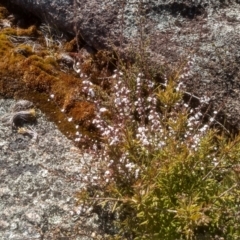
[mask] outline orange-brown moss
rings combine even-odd
[[[47,64],[51,65],[55,68],[58,68],[58,65],[56,60],[55,57],[51,56],[47,55],[49,56],[46,56],[44,60],[45,64]]]
[[[108,51],[104,50],[101,50],[99,51],[95,54],[94,59],[97,65],[102,68],[108,66],[106,65],[110,65],[110,63],[113,63],[115,59],[113,55]]]
[[[48,63],[44,61],[42,62],[38,61],[40,62],[35,62],[34,65],[38,67],[44,72],[52,76],[58,76],[58,74],[57,69],[54,68],[52,64],[48,64]]]
[[[72,52],[77,51],[77,39],[75,38],[70,41],[65,43],[64,48],[65,51],[68,52]]]
[[[16,33],[16,29],[10,28],[11,27],[7,28],[3,28],[5,29],[1,30],[2,34],[9,35],[18,35]]]
[[[65,94],[64,101],[62,107],[64,110],[64,111],[68,113],[69,111],[72,107],[74,103],[76,98],[75,93],[75,89],[73,88],[69,89],[68,88]]]
[[[85,74],[90,75],[94,70],[94,65],[93,60],[92,58],[88,58],[90,59],[86,59],[83,63],[82,62],[81,69]]]
[[[34,54],[32,50],[32,49],[33,48],[28,45],[23,44],[19,46],[14,49],[14,52],[17,53],[18,53],[26,57],[31,56],[33,54]]]
[[[86,101],[80,101],[82,102],[78,102],[74,103],[69,112],[69,115],[73,117],[75,121],[80,123],[85,122],[88,120],[92,119],[94,116],[95,111],[95,107],[94,104]]]
[[[0,19],[2,19],[6,18],[9,14],[8,10],[4,7],[0,5]]]
[[[47,114],[50,119],[56,123],[62,132],[69,136],[75,134],[76,129],[74,123],[78,123],[87,128],[90,121],[94,116],[95,112],[95,107],[93,103],[86,101],[81,90],[82,84],[80,78],[70,69],[65,73],[58,64],[55,57],[58,53],[55,47],[51,49],[47,48],[42,44],[40,51],[35,52],[33,47],[26,43],[22,43],[18,44],[17,41],[11,42],[10,37],[12,34],[16,40],[19,35],[27,40],[29,36],[34,36],[34,40],[39,44],[44,39],[34,25],[26,29],[7,28],[0,30],[0,52],[1,56],[0,67],[0,95],[7,97],[25,98],[35,103],[41,110]],[[83,64],[84,72],[92,76],[97,79],[103,72],[100,68],[104,65],[99,64],[99,60],[102,64],[102,55],[99,55],[99,59],[95,58],[91,55],[84,60]],[[76,38],[64,46],[66,50],[76,50]],[[49,94],[54,94],[54,99],[49,101]],[[74,117],[72,122],[67,122],[67,117]],[[64,114],[59,110],[64,109]]]
[[[45,72],[44,72],[39,68],[33,65],[27,70],[29,71],[24,71],[23,78],[24,83],[25,83],[27,88],[29,88],[29,90],[36,90],[40,92],[44,92],[46,93],[50,91],[51,90],[51,86],[56,79],[55,77],[50,75]]]
[[[0,53],[2,58],[6,52],[7,51],[13,48],[13,44],[10,42],[4,34],[0,34]]]
[[[46,94],[40,93],[36,91],[32,91],[27,94],[28,95],[18,96],[19,97],[23,97],[28,100],[34,102],[38,108],[46,114],[49,120],[50,121],[55,122],[61,132],[62,132],[68,137],[72,138],[75,134],[76,130],[74,122],[69,122],[67,119],[65,114],[61,112],[59,108],[53,101],[49,101],[48,97]]]
[[[34,25],[31,26],[26,29],[18,28],[4,28],[2,31],[2,33],[7,35],[22,36],[31,37],[35,37],[39,36],[39,33],[36,26]]]

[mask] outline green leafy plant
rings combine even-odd
[[[181,239],[238,239],[240,234],[239,222],[240,218],[239,209],[239,172],[240,136],[232,137],[217,120],[218,111],[209,107],[209,96],[194,96],[186,91],[184,81],[191,76],[191,68],[195,63],[195,58],[193,52],[174,69],[170,66],[157,66],[148,59],[146,37],[143,33],[144,19],[140,11],[139,30],[139,50],[135,52],[133,64],[126,64],[119,58],[113,75],[107,77],[108,88],[103,94],[99,94],[100,83],[97,87],[89,77],[83,81],[83,93],[88,101],[95,104],[95,117],[91,123],[97,131],[99,138],[93,142],[92,147],[88,150],[93,158],[90,164],[98,165],[99,171],[96,175],[86,179],[87,188],[78,193],[79,202],[89,205],[100,206],[102,211],[109,215],[115,216],[110,233],[109,239],[130,239],[140,240],[149,239],[154,240],[162,239],[166,240]],[[197,102],[192,108],[192,99]],[[213,128],[217,125],[223,128]]]
[[[122,72],[118,71],[111,77],[112,89],[109,93],[108,98],[96,100],[96,95],[92,94],[92,86],[88,81],[85,90],[86,95],[90,88],[89,98],[96,102],[98,111],[93,123],[99,131],[102,140],[97,143],[98,149],[97,161],[101,162],[101,170],[93,185],[99,184],[103,187],[90,196],[85,193],[85,199],[91,200],[111,212],[115,213],[116,234],[110,238],[114,239],[216,239],[220,237],[227,239],[237,239],[240,233],[239,220],[239,177],[238,164],[240,152],[240,136],[233,138],[227,137],[224,132],[210,127],[216,120],[216,112],[205,114],[200,111],[208,105],[208,99],[204,96],[200,98],[199,106],[192,109],[183,101],[184,89],[184,82],[181,77],[184,73],[180,70],[175,71],[169,76],[163,76],[166,82],[160,83],[153,78],[147,79],[137,66]],[[193,60],[189,59],[188,65]],[[211,118],[205,118],[210,114]],[[107,112],[111,114],[103,114]]]

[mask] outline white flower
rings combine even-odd
[[[50,97],[51,98],[53,99],[54,98],[54,94],[51,94]]]
[[[158,148],[159,146],[160,148],[166,145],[166,143],[162,141],[161,140],[158,144]]]
[[[110,132],[110,130],[105,130],[102,134],[102,136],[109,136]]]
[[[93,90],[93,89],[90,88],[89,90],[89,94],[92,98],[93,96],[94,98],[95,94]]]
[[[129,113],[130,109],[127,105],[123,110],[123,112],[127,115],[131,115]]]
[[[150,102],[154,99],[152,97],[148,97],[147,100],[149,102]]]
[[[202,103],[208,103],[210,100],[210,98],[205,96],[201,98],[200,101]]]
[[[140,169],[136,169],[135,172],[135,178],[138,178]]]
[[[81,82],[84,84],[87,85],[93,85],[90,81],[86,80],[85,80]]]
[[[123,97],[125,98],[122,98],[122,102],[127,104],[128,102],[128,101],[127,97]]]
[[[107,110],[107,109],[103,107],[104,108],[100,108],[99,111],[102,112],[106,112]]]
[[[125,167],[131,169],[135,167],[136,166],[132,163],[129,163],[125,165]]]
[[[103,129],[103,132],[105,128],[104,127],[103,128],[101,124],[97,124],[96,127],[99,129]]]
[[[209,121],[212,122],[214,121],[214,118],[210,118]]]
[[[201,116],[203,115],[199,112],[195,114],[194,117],[194,118],[198,120],[200,117]]]
[[[201,132],[203,132],[207,130],[208,126],[209,125],[204,125],[203,127],[198,130]]]
[[[74,119],[71,117],[69,119],[68,117],[68,122],[70,122]]]
[[[139,133],[145,132],[143,131],[145,130],[144,127],[139,127],[138,130]]]
[[[138,106],[139,102],[137,101],[135,101],[134,104],[136,106]]]
[[[111,146],[118,142],[119,142],[119,141],[118,137],[114,137],[109,144]]]
[[[142,144],[146,146],[147,145],[149,145],[149,141],[145,138],[144,140],[143,138]]]
[[[153,115],[149,115],[148,118],[150,120],[151,120],[155,117]]]
[[[112,132],[114,129],[112,126],[108,126],[108,130],[109,128]]]
[[[117,97],[114,101],[115,105],[117,106],[121,104],[121,100],[118,98]]]

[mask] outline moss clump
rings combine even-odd
[[[85,122],[93,118],[95,114],[95,108],[93,104],[89,102],[83,101],[79,102],[77,102],[73,104],[73,105],[69,111],[69,114],[79,123]]]
[[[94,108],[92,104],[84,102],[81,98],[81,79],[77,78],[72,69],[65,73],[58,64],[55,57],[58,52],[54,53],[55,49],[48,49],[42,45],[39,52],[35,52],[32,44],[28,41],[30,37],[34,37],[34,42],[41,45],[42,37],[36,26],[31,26],[26,29],[7,28],[0,30],[0,53],[2,57],[2,61],[0,63],[0,95],[7,97],[19,97],[33,101],[38,107],[49,115],[53,108],[53,105],[58,106],[58,114],[55,110],[55,117],[51,115],[51,118],[59,125],[61,121],[61,130],[68,135],[71,135],[75,129],[73,125],[74,119],[71,124],[66,120],[69,116],[76,118],[75,122],[84,124],[84,122],[90,119],[94,113]],[[49,105],[48,99],[50,94],[54,94],[54,104]],[[59,109],[66,108],[67,110],[64,115]],[[74,40],[70,44],[74,45]]]
[[[31,56],[27,59],[26,60],[24,63],[24,65],[31,65],[35,66],[39,68],[44,72],[50,75],[55,76],[57,75],[56,70],[52,64],[52,62],[47,60],[47,59],[42,58],[37,56],[38,55],[33,55]]]
[[[14,50],[15,53],[18,53],[26,57],[28,57],[34,54],[33,51],[32,47],[31,47],[28,45],[23,44],[16,48]]]
[[[51,111],[48,100],[50,95],[54,96],[52,100],[57,107],[58,114],[56,110],[55,116],[50,116],[57,125],[61,124],[60,128],[65,133],[73,132],[75,128],[70,127],[64,119],[73,118],[72,123],[76,123],[81,125],[88,129],[95,113],[95,104],[86,100],[86,96],[82,91],[82,81],[72,68],[73,61],[63,66],[65,63],[59,62],[57,58],[61,54],[68,54],[61,51],[70,52],[68,57],[80,62],[81,71],[84,75],[88,75],[92,82],[97,85],[99,89],[105,88],[109,81],[102,80],[110,75],[109,68],[113,59],[111,55],[105,51],[101,51],[95,54],[93,49],[78,49],[82,44],[75,38],[68,42],[63,44],[63,48],[52,39],[48,39],[34,24],[25,29],[12,27],[0,29],[0,51],[3,61],[0,62],[0,94],[6,97],[11,97],[28,99],[37,104],[41,110],[49,115]],[[59,109],[64,110],[64,113],[60,113]]]
[[[10,14],[6,8],[0,5],[0,19],[4,19],[5,18]]]
[[[64,49],[66,52],[70,52],[77,51],[77,39],[75,38],[70,41],[65,43],[64,48]]]
[[[31,26],[26,29],[16,28],[6,28],[2,30],[2,34],[3,33],[7,35],[23,36],[30,37],[38,37],[40,33],[39,32],[37,29],[38,28],[34,25]]]
[[[56,68],[58,68],[58,65],[56,60],[55,57],[50,56],[46,56],[44,60],[45,64],[49,64]]]
[[[47,73],[43,71],[42,70],[42,69],[36,66],[31,66],[30,69],[27,70],[29,71],[25,71],[23,75],[23,80],[26,85],[25,86],[32,90],[36,90],[40,92],[50,92],[51,90],[51,86],[56,79],[54,77]]]
[[[2,34],[0,34],[0,52],[1,56],[5,56],[3,55],[9,50],[13,48],[13,44],[7,39],[6,35]]]

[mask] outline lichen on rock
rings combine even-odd
[[[12,131],[11,126],[0,124],[0,179],[1,183],[0,192],[0,197],[1,201],[0,206],[0,237],[2,240],[17,239],[59,239],[63,238],[68,239],[81,239],[92,240],[91,235],[93,234],[98,235],[98,239],[102,239],[101,234],[98,228],[99,224],[97,215],[87,212],[87,209],[83,212],[76,207],[75,195],[75,191],[84,188],[84,184],[82,180],[84,176],[83,171],[84,165],[88,159],[85,155],[84,159],[79,148],[74,147],[72,141],[68,140],[46,116],[38,109],[36,109],[38,114],[37,121],[33,126],[34,130],[38,135],[38,142],[33,141],[34,136],[30,134],[23,134],[24,128],[17,129],[21,132]],[[12,106],[17,107],[16,102],[12,100],[0,99],[0,116],[11,112]]]

